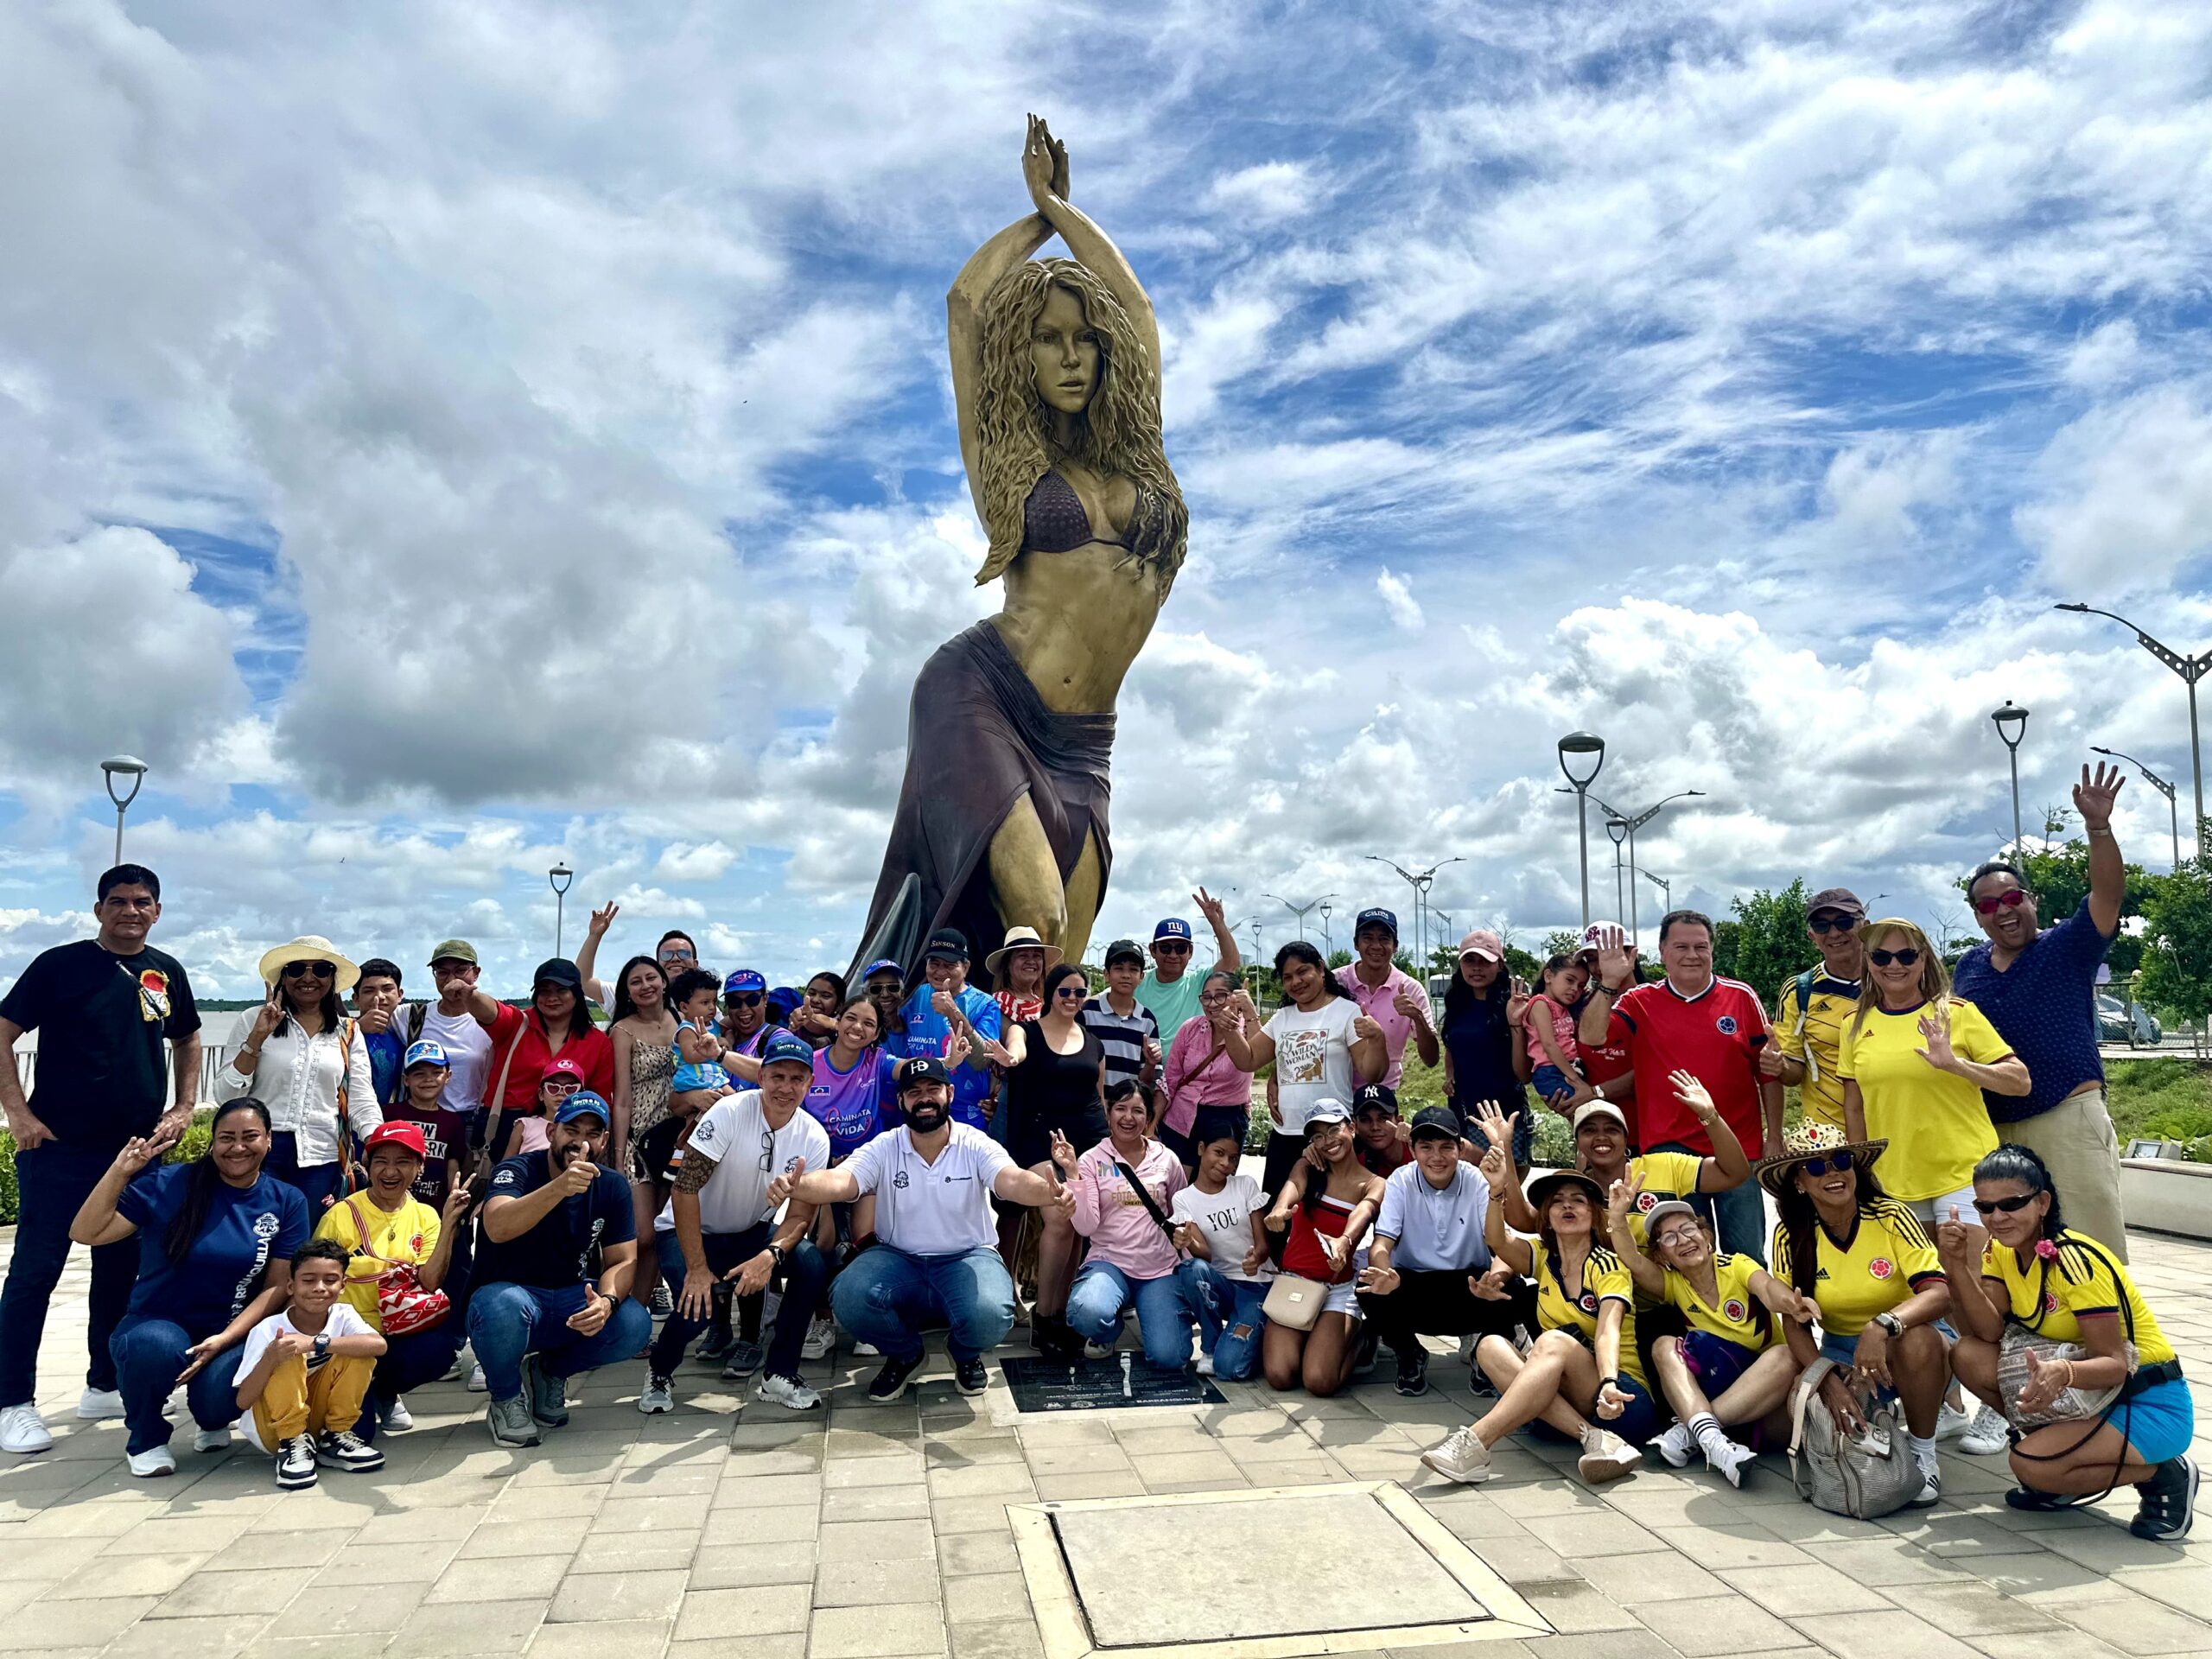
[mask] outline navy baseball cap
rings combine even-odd
[[[557,1123],[568,1123],[580,1117],[591,1116],[598,1118],[603,1126],[611,1122],[611,1109],[601,1095],[588,1090],[581,1090],[567,1097],[556,1109],[554,1121]]]
[[[1420,1110],[1413,1118],[1409,1130],[1410,1139],[1416,1141],[1425,1139],[1440,1138],[1456,1142],[1461,1138],[1461,1127],[1456,1113],[1446,1107],[1432,1106]]]
[[[778,1031],[763,1046],[759,1058],[762,1067],[779,1062],[795,1062],[807,1065],[811,1070],[815,1050],[803,1039],[787,1031]]]
[[[1351,1107],[1354,1116],[1370,1109],[1382,1110],[1395,1118],[1398,1114],[1399,1107],[1395,1091],[1386,1084],[1374,1083],[1362,1085],[1354,1094]]]
[[[1144,961],[1143,952],[1133,939],[1123,938],[1115,940],[1107,947],[1102,964],[1109,967],[1120,960],[1131,960],[1141,966]]]
[[[950,1077],[943,1059],[936,1056],[920,1056],[901,1061],[894,1071],[895,1086],[901,1090],[919,1083],[936,1083],[950,1085]]]
[[[904,982],[905,971],[901,964],[895,960],[887,958],[875,960],[868,965],[861,976],[863,982],[887,971],[897,976]]]
[[[944,928],[933,931],[925,950],[925,960],[933,957],[964,963],[969,959],[969,948],[964,935],[957,929]]]
[[[1394,912],[1387,908],[1378,906],[1362,910],[1357,916],[1354,931],[1355,935],[1373,925],[1378,925],[1387,928],[1394,939],[1399,937],[1398,923]]]
[[[1179,918],[1163,918],[1157,923],[1151,941],[1155,944],[1169,939],[1188,942],[1192,939],[1192,931],[1189,921]]]
[[[726,978],[722,988],[724,996],[738,993],[765,993],[767,988],[764,975],[755,970],[741,969],[733,972]]]
[[[582,987],[582,976],[572,960],[561,957],[550,958],[539,964],[532,977],[532,988],[549,982],[581,993]]]

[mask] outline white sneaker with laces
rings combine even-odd
[[[819,1408],[823,1402],[818,1393],[798,1379],[764,1374],[756,1388],[756,1398],[761,1402],[796,1411],[808,1411]]]
[[[1675,1468],[1686,1468],[1695,1448],[1695,1441],[1685,1424],[1677,1421],[1668,1429],[1653,1443],[1667,1463]]]
[[[1194,1367],[1197,1375],[1206,1377],[1211,1377],[1216,1375],[1214,1357],[1210,1354],[1202,1352],[1197,1356]]]
[[[481,1363],[476,1363],[472,1365],[465,1387],[467,1392],[484,1393],[489,1390]]]
[[[817,1315],[810,1323],[802,1346],[801,1357],[806,1360],[817,1360],[826,1357],[834,1351],[836,1342],[836,1328],[834,1321],[826,1315]]]
[[[1991,1407],[1982,1403],[1976,1412],[1968,1428],[1957,1443],[1958,1450],[1966,1454],[1979,1456],[1995,1455],[2007,1451],[2010,1444],[2005,1419]]]
[[[41,1452],[52,1447],[54,1440],[35,1403],[25,1402],[0,1410],[0,1452],[24,1454]]]
[[[1478,1437],[1471,1425],[1457,1430],[1421,1456],[1422,1465],[1448,1479],[1463,1484],[1478,1484],[1491,1479],[1494,1473],[1490,1448]]]
[[[194,1444],[194,1452],[209,1453],[228,1450],[232,1444],[232,1427],[227,1425],[213,1429],[200,1428],[195,1431]]]
[[[1933,1438],[1939,1442],[1960,1438],[1968,1433],[1974,1421],[1967,1412],[1953,1405],[1947,1397],[1940,1406],[1938,1418]]]
[[[404,1433],[415,1428],[415,1423],[403,1399],[395,1398],[392,1402],[382,1425],[385,1430],[394,1433]]]
[[[674,1402],[672,1384],[669,1378],[649,1376],[648,1380],[639,1398],[638,1409],[643,1414],[657,1414],[672,1412]]]
[[[88,1387],[81,1392],[75,1413],[79,1419],[87,1421],[121,1419],[125,1414],[124,1403],[118,1390],[99,1390]]]
[[[1584,1436],[1582,1453],[1578,1460],[1578,1471],[1583,1479],[1590,1484],[1601,1484],[1634,1473],[1643,1465],[1640,1452],[1611,1432],[1593,1425]]]
[[[1920,1471],[1923,1478],[1923,1486],[1916,1497],[1908,1501],[1906,1508],[1926,1508],[1933,1506],[1941,1501],[1939,1465],[1933,1459],[1921,1465]]]
[[[130,1472],[132,1476],[143,1478],[172,1475],[177,1468],[175,1459],[166,1444],[139,1452],[127,1454],[126,1462]]]
[[[856,1357],[881,1357],[881,1351],[874,1344],[862,1341],[856,1341],[854,1345],[853,1352]]]
[[[1740,1488],[1748,1471],[1756,1460],[1756,1456],[1750,1447],[1733,1440],[1724,1440],[1719,1445],[1705,1446],[1705,1456],[1708,1468],[1725,1478],[1732,1487]]]

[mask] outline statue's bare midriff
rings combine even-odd
[[[1121,684],[1156,621],[1163,598],[1156,583],[1133,565],[1128,548],[1098,541],[1064,552],[1021,554],[1003,575],[1005,605],[992,620],[1047,707],[1059,714],[1111,713]]]

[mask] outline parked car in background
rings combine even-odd
[[[2154,1016],[2139,1003],[2124,1003],[2117,997],[2100,993],[2095,999],[2100,1041],[2107,1043],[2125,1043],[2133,1047],[2157,1047],[2162,1040],[2163,1029]]]

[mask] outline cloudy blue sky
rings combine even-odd
[[[97,761],[130,750],[154,766],[129,843],[168,884],[162,938],[214,990],[241,993],[264,944],[308,930],[416,965],[437,936],[471,934],[509,986],[551,946],[550,864],[576,867],[573,900],[620,899],[620,948],[687,925],[714,962],[796,978],[851,949],[897,790],[912,671],[939,639],[996,605],[970,582],[984,546],[960,476],[944,353],[944,289],[977,242],[1020,213],[1023,113],[1043,110],[1071,149],[1074,196],[1121,240],[1154,296],[1165,343],[1168,448],[1192,505],[1191,560],[1122,702],[1108,933],[1147,925],[1203,880],[1279,944],[1289,918],[1261,895],[1403,898],[1369,855],[1452,865],[1435,891],[1457,927],[1504,919],[1528,940],[1574,917],[1573,824],[1551,744],[1584,725],[1612,745],[1599,792],[1628,810],[1688,786],[1711,796],[1642,836],[1643,862],[1706,905],[1803,873],[1925,918],[2009,827],[2003,755],[1986,713],[2007,696],[2034,709],[2022,760],[2031,817],[2099,742],[2187,778],[2183,692],[2118,627],[2050,612],[2065,597],[2126,611],[2184,649],[2212,640],[2203,555],[2212,535],[2212,10],[2188,2],[1465,5],[392,5],[342,10],[59,0],[0,10],[0,976],[77,934],[112,833]],[[2165,804],[2133,784],[2120,826],[2129,850],[2165,863]]]

